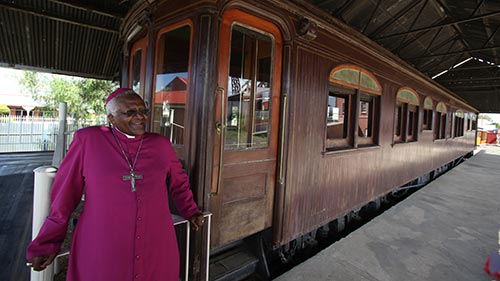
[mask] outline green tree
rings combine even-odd
[[[483,119],[491,122],[493,121],[491,117],[488,115],[483,114],[479,114],[478,119]]]
[[[47,80],[42,76],[38,73],[33,71],[24,71],[22,76],[19,81],[22,87],[23,92],[32,96],[36,101],[42,101],[43,92],[47,90]]]
[[[107,80],[83,79],[78,82],[79,94],[83,101],[82,107],[83,106],[86,113],[86,118],[93,118],[103,114],[105,114],[105,98],[118,86],[117,84]]]
[[[20,80],[20,83],[23,87],[25,92],[31,94],[35,100],[44,104],[44,110],[56,112],[61,102],[67,102],[67,114],[78,120],[81,119],[95,118],[106,113],[104,102],[105,98],[112,90],[118,86],[116,83],[106,80],[88,79],[58,75],[47,76],[31,71],[25,71],[23,76]]]
[[[6,115],[10,113],[10,110],[7,105],[1,104],[0,105],[0,115]]]

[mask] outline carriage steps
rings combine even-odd
[[[254,255],[243,245],[238,246],[226,251],[211,258],[209,267],[210,273],[209,281],[214,281],[244,280],[256,272],[259,259]]]

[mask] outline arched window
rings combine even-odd
[[[444,139],[446,136],[446,131],[447,109],[446,105],[442,102],[439,102],[436,107],[435,129],[435,139]]]
[[[431,98],[430,97],[426,97],[424,100],[424,107],[423,114],[424,114],[423,118],[423,122],[422,127],[423,125],[423,130],[432,130],[433,110],[433,102]]]
[[[343,64],[332,69],[329,76],[330,87],[328,98],[326,128],[326,150],[336,150],[348,148],[356,148],[362,146],[376,145],[378,141],[378,123],[380,111],[380,104],[381,88],[380,84],[373,74],[362,68],[354,65],[347,64]]]
[[[395,143],[398,142],[409,142],[417,140],[418,130],[418,114],[419,110],[420,102],[419,98],[416,92],[412,88],[404,87],[398,90],[396,99],[395,122],[395,126],[394,139]]]

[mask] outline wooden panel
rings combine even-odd
[[[225,179],[223,182],[224,189],[223,200],[223,204],[229,203],[249,198],[261,197],[265,196],[266,191],[267,173],[257,173],[257,174],[234,177],[234,178]]]
[[[240,202],[224,205],[222,208],[220,219],[220,224],[224,226],[223,231],[220,231],[219,243],[224,244],[239,238],[244,237],[264,229],[266,225],[266,198],[260,198],[252,200],[244,202]]]

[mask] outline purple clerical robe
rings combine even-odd
[[[174,228],[169,209],[168,192],[183,217],[189,218],[199,211],[189,187],[188,179],[168,139],[158,134],[149,133],[133,138],[129,138],[115,129],[102,126],[83,128],[76,132],[67,154],[60,166],[52,187],[50,213],[36,238],[27,248],[27,259],[58,252],[64,239],[69,219],[84,193],[85,203],[72,237],[67,280],[92,281],[162,280],[177,281],[179,273],[179,258]],[[111,130],[115,132],[116,136],[132,164],[140,145],[134,173],[142,175],[142,179],[136,179],[136,191],[132,193],[130,180],[124,180],[123,176],[129,175],[130,168]]]

